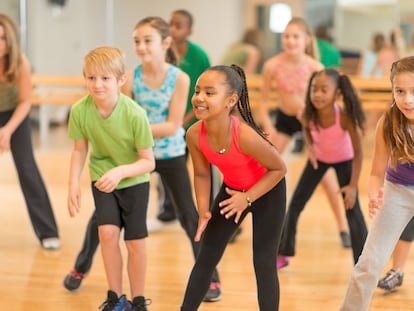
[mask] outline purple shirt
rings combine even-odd
[[[386,180],[390,182],[407,186],[414,186],[414,163],[406,163],[402,164],[397,162],[397,164],[395,168],[391,168],[391,167],[392,166],[388,165],[386,173]]]

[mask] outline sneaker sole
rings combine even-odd
[[[65,278],[63,282],[64,287],[69,291],[73,292],[78,290],[79,289],[81,285],[81,281],[80,281],[78,286],[76,287],[72,286],[68,284],[70,282],[66,280],[70,277],[68,276],[66,277]]]
[[[216,302],[220,300],[221,300],[221,295],[218,296],[214,298],[205,299],[202,301],[207,302]]]

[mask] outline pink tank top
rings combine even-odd
[[[204,121],[202,121],[199,142],[199,146],[201,151],[209,162],[217,167],[223,175],[223,180],[225,184],[234,189],[242,191],[250,189],[267,171],[255,158],[242,152],[239,146],[239,137],[240,121],[236,116],[231,116],[232,122],[232,139],[230,149],[225,154],[220,154],[210,148],[207,141]]]
[[[305,95],[307,90],[309,80],[312,74],[313,70],[310,65],[302,66],[295,68],[294,69],[286,66],[282,61],[276,64],[274,71],[274,78],[277,85],[277,88],[285,91],[291,95]]]
[[[313,147],[315,152],[316,158],[320,161],[327,163],[337,163],[353,159],[354,155],[354,152],[351,139],[348,131],[343,130],[340,124],[340,108],[335,104],[336,119],[334,125],[328,128],[316,127],[313,122],[309,122],[313,143]]]

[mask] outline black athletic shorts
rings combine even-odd
[[[92,191],[95,205],[97,221],[98,225],[110,224],[118,226],[120,228],[124,228],[124,240],[132,240],[144,238],[148,236],[147,226],[146,224],[149,194],[149,182],[139,184],[129,187],[121,189],[117,189],[110,193],[102,192],[95,187],[95,182],[92,182]]]

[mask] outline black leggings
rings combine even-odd
[[[19,181],[29,215],[35,234],[40,241],[46,238],[58,237],[58,230],[48,193],[34,157],[32,143],[30,119],[26,117],[11,136],[10,144],[10,148],[16,169]],[[4,126],[12,116],[14,111],[8,111],[4,112],[0,112],[0,127]]]
[[[399,240],[402,240],[408,242],[412,242],[414,239],[414,216],[407,225],[401,235]]]
[[[252,212],[253,230],[253,256],[260,310],[265,311],[274,311],[279,309],[279,284],[276,266],[276,260],[286,207],[286,187],[284,179],[271,190],[253,203],[243,214],[240,222],[236,224],[233,218],[227,219],[221,214],[217,204],[230,196],[225,191],[226,185],[223,184],[213,203],[212,210],[212,216],[206,228],[201,241],[200,253],[192,270],[187,286],[181,309],[183,311],[192,311],[198,309],[209,286],[211,276],[216,266],[222,257],[229,240],[233,235],[248,212]]]
[[[288,208],[279,251],[279,255],[290,256],[295,256],[295,248],[297,225],[300,215],[315,189],[328,169],[332,166],[335,170],[340,188],[348,185],[351,178],[352,170],[352,160],[331,164],[318,161],[318,169],[314,169],[309,160],[308,160],[293,194]],[[359,200],[357,195],[353,209],[346,209],[346,216],[348,223],[352,245],[354,263],[357,262],[363,248],[367,234],[367,228],[360,206]]]

